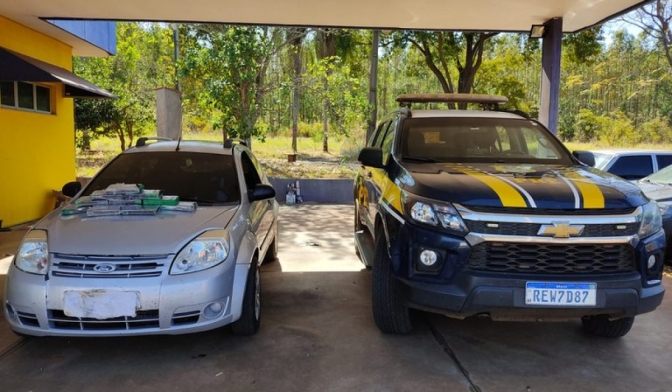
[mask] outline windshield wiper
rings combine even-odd
[[[402,160],[406,160],[420,162],[431,163],[435,163],[438,161],[437,160],[433,158],[429,158],[413,157],[402,156]]]

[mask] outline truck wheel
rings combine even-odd
[[[386,241],[384,235],[379,234],[376,242],[376,246],[374,264],[372,270],[372,305],[374,320],[377,326],[382,332],[396,334],[407,334],[411,332],[413,328],[408,307],[405,305],[396,285],[396,281],[391,270],[391,261],[388,254]]]
[[[237,335],[249,336],[256,334],[260,326],[261,306],[261,285],[259,267],[255,259],[250,267],[247,279],[242,308],[241,318],[231,324],[233,333]]]
[[[613,320],[609,320],[608,316],[604,315],[598,315],[596,316],[587,316],[582,318],[583,329],[588,334],[601,337],[616,338],[621,337],[627,334],[630,330],[634,322],[635,317],[625,317]]]
[[[364,229],[364,227],[361,223],[359,215],[359,204],[357,200],[355,202],[354,221],[354,232],[360,231]]]
[[[354,233],[355,233],[364,229],[364,227],[361,223],[359,217],[359,204],[357,200],[355,200],[354,219]],[[359,260],[363,262],[363,260],[358,247],[355,244],[355,253]]]

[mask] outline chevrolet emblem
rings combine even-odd
[[[580,236],[585,226],[583,225],[571,225],[567,222],[553,222],[552,225],[542,225],[538,232],[538,235],[543,236],[552,236],[555,238],[569,238],[572,236]]]

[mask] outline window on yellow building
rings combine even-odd
[[[0,82],[0,105],[4,108],[12,108],[33,111],[43,113],[51,113],[51,88],[36,84],[24,82]]]

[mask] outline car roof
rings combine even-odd
[[[478,110],[410,110],[412,118],[426,118],[441,117],[464,118],[488,118],[511,119],[526,119],[523,117],[514,113],[500,111]]]
[[[588,151],[595,153],[599,153],[613,155],[618,155],[639,154],[648,154],[652,153],[663,154],[672,154],[672,151],[668,150],[643,149],[633,149],[622,148],[618,149],[593,149]]]
[[[224,148],[222,142],[206,141],[193,141],[183,140],[179,142],[179,151],[190,152],[206,153],[228,155],[232,155],[232,148]],[[123,152],[124,153],[160,152],[175,151],[178,146],[178,141],[156,141],[158,142],[147,143],[146,145],[142,146],[133,147]]]

